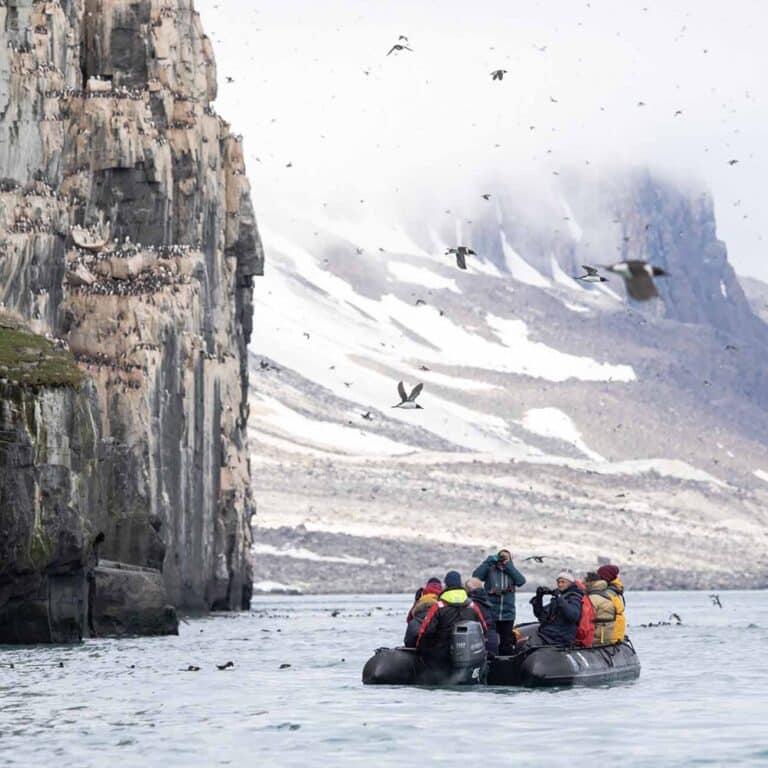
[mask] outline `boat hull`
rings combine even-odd
[[[511,656],[499,656],[490,660],[484,673],[479,679],[447,675],[425,668],[420,662],[416,650],[404,648],[380,648],[368,661],[364,667],[362,677],[363,683],[369,685],[455,685],[485,683],[494,686],[550,687],[599,685],[635,679],[640,675],[641,666],[636,652],[630,641],[613,645],[571,649],[548,646],[533,647]]]
[[[496,657],[489,662],[487,680],[488,685],[509,686],[542,687],[597,685],[635,679],[640,675],[641,666],[636,652],[630,641],[612,645],[570,649],[545,646],[530,649],[516,655],[504,657]]]

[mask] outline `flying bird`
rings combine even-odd
[[[640,260],[627,260],[605,267],[606,270],[619,275],[624,279],[627,291],[632,298],[638,301],[644,301],[659,296],[653,278],[659,276],[667,276],[667,272],[661,268]]]
[[[370,411],[366,411],[368,412],[361,414],[361,417],[365,420],[372,421],[373,417]]]
[[[494,81],[496,80],[501,81],[508,70],[501,69],[497,69],[490,73]]]
[[[739,161],[736,159],[732,159],[728,161],[728,164],[731,166],[737,165]]]
[[[676,613],[671,613],[669,619],[670,621],[677,625],[681,625],[683,623],[681,617]]]
[[[222,671],[227,669],[234,668],[234,664],[232,661],[228,661],[225,663],[220,665],[218,664],[216,665],[218,670],[222,670]]]
[[[403,50],[407,50],[413,52],[413,49],[404,44],[396,43],[391,48],[386,55],[388,56],[394,52],[399,52]]]
[[[607,282],[607,279],[598,274],[598,269],[588,265],[581,265],[585,271],[585,275],[577,276],[576,279],[591,283],[596,283]]]
[[[490,193],[486,193],[481,195],[482,198],[487,201],[488,200],[491,198],[491,194]]]
[[[713,605],[715,605],[722,609],[722,605],[718,594],[710,594],[709,596],[712,601]]]
[[[458,268],[465,270],[467,269],[466,262],[466,255],[477,255],[472,249],[465,246],[459,246],[454,248],[450,248],[446,250],[446,255],[451,254],[455,254]]]
[[[423,383],[420,383],[414,386],[409,396],[407,393],[403,382],[400,381],[397,388],[401,401],[392,407],[396,408],[413,409],[422,409],[422,407],[415,402],[423,388]]]
[[[228,83],[232,83],[234,82],[234,78],[230,76],[226,76],[226,82]]]
[[[544,557],[546,556],[534,555],[533,555],[528,557],[524,558],[524,561],[533,561],[539,563],[543,563]]]

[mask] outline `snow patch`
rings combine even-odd
[[[556,439],[571,444],[591,459],[601,462],[606,461],[603,457],[590,449],[583,441],[580,433],[571,419],[565,412],[553,407],[528,410],[523,417],[522,425],[526,430],[543,437]]]
[[[252,398],[252,407],[258,414],[260,424],[272,425],[282,432],[287,434],[297,441],[306,444],[315,445],[332,451],[353,453],[363,455],[394,455],[411,452],[416,449],[354,426],[350,427],[333,422],[323,421],[306,416],[289,408],[274,398],[255,393]],[[257,440],[261,430],[256,429]]]
[[[572,304],[567,302],[563,302],[564,306],[571,311],[578,313],[589,313],[589,308],[579,305]]]
[[[514,250],[508,242],[504,231],[500,229],[500,235],[507,268],[512,277],[518,281],[535,287],[546,288],[550,288],[550,282],[518,254]]]
[[[720,280],[720,290],[723,297],[727,300],[728,298],[728,292],[723,280]]]
[[[439,290],[449,290],[456,293],[460,293],[455,280],[442,277],[429,269],[412,265],[404,262],[393,261],[389,261],[387,265],[389,272],[398,280],[406,283],[418,285],[428,288]]]
[[[764,481],[764,482],[768,483],[768,472],[758,469],[753,471],[755,472],[754,473],[757,478]]]
[[[562,203],[570,234],[575,241],[581,241],[583,237],[583,230],[576,219],[572,210],[566,201],[564,199]]]
[[[527,325],[522,320],[501,318],[489,314],[486,318],[504,345],[514,350],[514,357],[506,363],[506,371],[547,379],[554,382],[564,381],[572,378],[587,381],[609,381],[629,382],[637,380],[632,366],[600,363],[589,357],[582,357],[560,352],[542,343],[529,341]]]
[[[348,555],[332,556],[321,555],[305,548],[280,548],[266,543],[254,542],[250,550],[255,554],[263,554],[289,558],[316,562],[337,563],[353,565],[370,565],[370,561],[365,559]]]
[[[288,593],[301,593],[302,591],[301,587],[296,584],[291,585],[271,580],[262,580],[253,584],[253,589],[254,593],[260,593],[264,594],[275,593],[281,594]]]

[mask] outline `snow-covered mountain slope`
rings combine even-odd
[[[518,551],[544,553],[578,569],[594,565],[598,555],[615,558],[649,584],[663,568],[665,583],[681,583],[675,572],[696,571],[706,583],[749,583],[764,576],[768,547],[768,486],[761,473],[768,473],[768,328],[752,312],[715,236],[711,205],[643,175],[588,195],[573,184],[557,203],[532,216],[500,192],[460,219],[451,213],[418,217],[317,215],[299,218],[273,216],[261,229],[270,267],[256,309],[261,322],[252,344],[251,428],[260,503],[257,524],[274,549],[312,531],[359,536],[375,550],[379,540],[396,540],[425,553],[432,547],[497,547],[504,542]],[[658,285],[662,298],[643,306],[628,302],[619,278],[599,287],[574,280],[582,263],[605,264],[619,257],[651,259],[672,274]],[[400,589],[419,578],[418,559],[405,554],[386,563],[388,586]],[[280,581],[281,559],[273,549],[259,552],[256,571],[266,580]],[[421,410],[396,409],[398,380],[409,388],[422,381]],[[466,271],[459,270],[446,248],[461,244],[475,248]],[[313,560],[298,586],[313,588]],[[320,558],[345,554],[331,551],[313,553]],[[359,565],[336,565],[352,574]]]

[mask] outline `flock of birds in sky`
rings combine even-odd
[[[600,268],[623,278],[627,292],[632,299],[643,302],[659,296],[654,280],[655,277],[667,276],[667,272],[662,268],[642,260],[631,259],[600,267],[582,265],[585,273],[573,278],[588,283],[606,283],[608,279],[599,274]],[[392,407],[407,409],[423,409],[416,401],[423,388],[423,384],[419,383],[408,394],[402,381],[398,385],[399,402]],[[467,270],[467,256],[477,256],[476,252],[464,244],[446,249],[446,255],[455,255],[458,269]],[[405,51],[413,52],[407,36],[400,35],[396,43],[391,46],[386,55],[396,54]],[[489,73],[494,81],[502,81],[507,70],[497,69]],[[492,197],[488,192],[481,196],[486,202]],[[730,160],[729,165],[737,164],[738,160]]]

